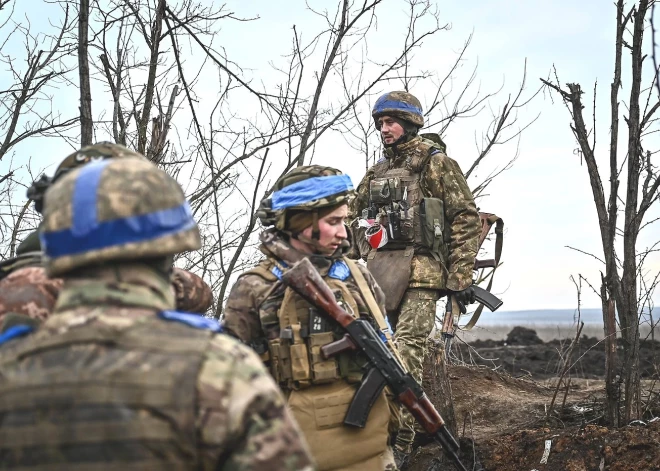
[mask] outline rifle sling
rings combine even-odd
[[[499,265],[503,246],[503,219],[491,214],[488,220],[489,224],[488,229],[494,222],[496,225],[495,232],[496,236],[495,251],[495,266],[492,273],[486,290],[490,292],[493,284],[494,276],[495,272]],[[481,303],[471,317],[469,322],[464,326],[459,329],[469,332],[476,324],[483,311],[484,305]],[[481,242],[483,242],[484,236]],[[486,230],[487,235],[488,230]]]

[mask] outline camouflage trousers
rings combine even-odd
[[[436,303],[439,298],[440,292],[436,290],[415,288],[409,288],[405,293],[399,307],[398,319],[396,325],[395,342],[403,362],[415,380],[422,384],[423,362],[426,351],[427,340],[434,326],[436,309]],[[412,444],[415,436],[416,420],[407,410],[402,410],[401,417],[401,426],[397,435],[396,448],[409,454],[412,450]]]

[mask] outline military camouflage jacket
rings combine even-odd
[[[192,421],[183,421],[195,428],[191,445],[187,441],[191,437],[171,425],[186,445],[185,451],[194,453],[198,468],[191,462],[187,468],[181,468],[181,462],[172,461],[172,469],[247,470],[263,469],[288,471],[313,469],[311,458],[297,426],[287,409],[283,397],[258,358],[252,351],[227,336],[208,332],[209,337],[197,371],[196,396],[193,400]],[[119,268],[99,270],[93,280],[66,280],[54,312],[36,332],[25,338],[10,341],[0,346],[0,408],[13,398],[4,395],[21,386],[21,381],[27,380],[21,369],[39,367],[34,362],[14,354],[15,349],[30,347],[23,342],[57,344],[58,337],[75,338],[90,336],[89,331],[104,332],[136,331],[146,324],[156,326],[156,337],[161,331],[165,344],[170,334],[192,327],[176,322],[155,318],[159,311],[174,309],[174,298],[169,284],[136,264]],[[104,372],[112,366],[117,377],[133,378],[139,367],[149,372],[149,365],[133,364],[136,360],[114,349],[112,344],[85,343],[78,340],[71,363],[67,363],[67,368],[78,368],[74,378],[89,382],[89,373]],[[14,427],[10,432],[13,440],[4,448],[6,458],[22,463],[24,452],[19,447],[38,439],[42,434],[19,438],[21,431],[30,427]],[[147,459],[165,461],[179,459],[177,450],[168,450],[159,456],[155,447]],[[53,455],[44,451],[32,457],[31,464],[50,466]],[[77,445],[69,439],[66,460],[91,459],[77,454]],[[144,427],[152,426],[155,419],[144,410]],[[159,397],[162,402],[176,392],[157,395],[144,393],[144,397]],[[108,433],[112,434],[120,424],[115,416]],[[168,349],[151,348],[155,355],[167,355]],[[118,360],[108,367],[102,359],[106,358]],[[166,363],[151,365],[156,370],[168,367]],[[135,446],[131,454],[143,453],[142,448]],[[2,420],[4,411],[0,409],[0,428],[5,429]],[[94,439],[90,437],[84,441],[89,447]],[[188,385],[170,386],[185,390]],[[58,423],[54,420],[49,426],[56,429]],[[52,438],[44,447],[55,444]],[[139,459],[129,454],[124,459]],[[136,358],[140,358],[140,352],[135,351]],[[121,387],[115,389],[125,395]]]
[[[472,273],[477,250],[480,231],[480,220],[473,196],[458,163],[442,152],[431,154],[421,177],[421,187],[425,196],[439,198],[444,201],[445,216],[449,226],[448,263],[446,269],[429,255],[414,255],[412,263],[412,270],[409,286],[419,288],[461,290],[472,284]],[[413,156],[429,155],[435,143],[418,136],[406,143],[385,150],[385,155],[381,161],[369,169],[357,188],[357,196],[352,204],[350,213],[352,218],[358,217],[369,204],[369,182],[375,177],[375,170],[387,164],[387,168],[400,168],[407,165]],[[363,237],[360,232],[355,237]]]
[[[10,313],[21,314],[40,321],[46,319],[53,308],[62,285],[62,280],[48,278],[42,266],[41,252],[29,252],[3,262],[0,266],[0,327],[4,315]]]
[[[224,313],[224,330],[252,346],[262,345],[265,339],[279,336],[279,326],[277,314],[283,299],[286,288],[281,282],[270,282],[258,275],[249,273],[240,277],[230,292]],[[334,260],[343,256],[340,249],[333,257],[319,256],[310,256],[297,251],[284,241],[278,233],[272,229],[261,233],[261,250],[267,258],[260,263],[271,269],[275,260],[284,261],[289,266],[307,256],[322,276],[326,275]],[[364,276],[382,312],[385,312],[385,295],[365,267],[358,265]],[[368,308],[353,278],[349,277],[344,283],[355,299],[361,316],[370,317]],[[264,320],[265,328],[268,332],[263,331],[262,320]],[[260,308],[264,313],[260,319]]]

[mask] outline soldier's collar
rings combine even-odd
[[[406,142],[390,147],[384,149],[384,155],[388,160],[397,161],[400,159],[405,159],[411,151],[417,147],[421,141],[421,136],[416,136]]]
[[[128,266],[98,269],[93,275],[83,279],[77,278],[65,279],[55,307],[55,311],[90,305],[98,306],[107,305],[131,307],[152,308],[158,310],[171,310],[175,308],[175,299],[174,292],[169,281],[157,275],[147,267],[136,264]]]
[[[261,252],[267,256],[285,262],[289,267],[304,258],[308,258],[321,274],[325,274],[336,258],[342,258],[342,252],[339,248],[336,253],[331,256],[306,254],[297,250],[290,245],[279,232],[272,228],[266,230],[261,234],[260,239],[262,244],[260,248]]]

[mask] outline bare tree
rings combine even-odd
[[[592,121],[589,125],[584,116],[583,90],[579,83],[569,83],[563,88],[557,77],[553,83],[542,79],[543,83],[561,97],[571,116],[571,126],[586,164],[599,223],[603,255],[604,273],[602,277],[601,297],[606,337],[610,338],[614,336],[612,319],[615,305],[621,331],[623,354],[621,373],[624,385],[623,420],[627,422],[640,417],[639,326],[643,306],[639,301],[650,295],[642,290],[657,283],[646,284],[645,274],[639,271],[646,258],[638,245],[640,232],[654,222],[645,220],[652,206],[657,206],[659,198],[660,178],[655,160],[657,150],[651,149],[652,142],[649,136],[658,130],[656,115],[660,102],[653,94],[656,72],[649,79],[651,86],[645,86],[643,42],[647,15],[652,2],[641,0],[628,7],[623,0],[616,2],[616,26],[614,77],[610,89],[610,137],[608,145],[609,165],[604,169],[597,163],[596,140],[595,84],[594,89],[594,108]],[[627,139],[625,144],[618,139],[622,125],[619,94],[623,84],[623,50],[630,52],[631,66],[629,72],[629,98],[624,103],[627,116],[623,116]],[[617,411],[612,410],[617,401],[616,394],[617,387],[612,377],[607,384],[610,408],[607,415],[616,426]],[[603,172],[609,181],[608,195],[604,189],[601,176]],[[620,158],[621,148],[625,148],[625,156]],[[622,251],[617,241],[622,241]]]
[[[71,67],[62,60],[71,53],[71,49],[74,45],[66,41],[65,37],[75,26],[75,22],[70,16],[68,6],[64,11],[64,16],[59,27],[53,32],[39,32],[35,34],[31,29],[30,23],[16,20],[7,8],[8,1],[0,3],[0,12],[8,11],[7,17],[0,26],[2,33],[0,50],[4,50],[9,42],[22,38],[25,55],[22,61],[5,52],[0,52],[0,62],[6,69],[7,79],[2,82],[8,84],[7,88],[0,91],[0,128],[5,133],[0,143],[0,161],[8,154],[13,147],[30,137],[59,136],[77,123],[79,117],[75,115],[64,118],[57,110],[49,109],[47,105],[51,100],[55,89],[66,82],[65,76],[71,71]]]

